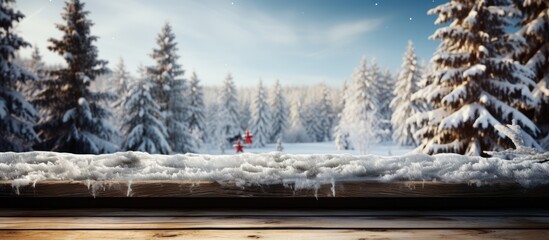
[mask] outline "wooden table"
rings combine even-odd
[[[308,189],[298,190],[283,185],[239,187],[232,183],[152,181],[144,182],[105,182],[94,186],[88,182],[62,181],[56,182],[42,182],[21,188],[18,196],[9,182],[0,182],[0,239],[286,239],[504,239],[549,239],[549,186],[540,186],[528,188],[510,182],[483,185],[419,182],[388,183],[351,181],[325,185],[315,190]]]

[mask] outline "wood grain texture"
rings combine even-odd
[[[82,229],[123,229],[127,230],[138,229],[262,229],[385,229],[430,229],[434,228],[451,229],[549,229],[549,217],[478,217],[470,216],[466,217],[454,216],[392,216],[350,217],[317,216],[313,217],[285,217],[264,215],[266,216],[242,217],[227,216],[221,217],[0,217],[0,229],[30,229],[34,230],[45,229],[75,230]]]
[[[500,209],[486,210],[472,209],[446,210],[387,210],[355,209],[334,210],[330,209],[313,209],[309,210],[293,209],[278,209],[274,210],[262,209],[138,209],[116,208],[98,208],[76,209],[17,209],[5,208],[0,210],[0,217],[225,217],[229,216],[236,217],[259,217],[263,216],[282,217],[321,217],[325,216],[334,217],[374,217],[378,216],[397,217],[403,216],[407,217],[428,216],[437,217],[442,216],[465,217],[549,217],[549,209],[530,209],[526,208],[516,209]]]
[[[175,198],[226,197],[308,197],[315,198],[332,197],[341,198],[356,197],[365,198],[388,197],[394,198],[411,197],[549,197],[549,185],[544,185],[527,188],[513,182],[500,182],[478,186],[473,184],[428,182],[397,182],[385,183],[381,182],[355,181],[336,182],[334,186],[330,184],[321,186],[318,190],[310,189],[294,190],[292,186],[274,185],[240,187],[232,183],[222,183],[207,181],[148,181],[138,182],[114,181],[98,182],[76,181],[44,181],[18,189],[19,194],[9,181],[0,181],[0,197],[145,197],[171,197]]]
[[[397,230],[380,229],[376,230],[317,230],[313,231],[307,230],[144,230],[122,231],[97,230],[95,231],[49,231],[45,230],[37,231],[24,231],[18,230],[0,231],[0,239],[34,239],[38,240],[47,239],[69,239],[73,240],[92,239],[200,239],[204,240],[227,239],[239,239],[244,240],[263,239],[320,240],[354,240],[377,239],[473,239],[546,239],[549,234],[549,230],[498,230],[488,229],[466,230]]]

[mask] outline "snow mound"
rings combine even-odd
[[[498,181],[515,181],[525,187],[549,183],[549,153],[541,153],[509,160],[494,158],[473,157],[454,154],[442,154],[434,155],[414,154],[386,157],[371,155],[348,155],[342,154],[294,155],[277,152],[258,154],[247,153],[235,155],[199,155],[195,154],[175,155],[155,155],[139,152],[124,152],[100,155],[80,155],[63,153],[45,152],[11,153],[0,153],[0,179],[12,182],[12,186],[18,191],[19,187],[34,184],[38,181],[51,180],[78,180],[91,182],[112,180],[134,182],[149,180],[201,180],[222,182],[233,182],[242,187],[257,185],[282,184],[296,188],[316,188],[321,185],[346,180],[360,180],[385,182],[396,181],[437,181],[453,183],[464,183],[487,184]]]

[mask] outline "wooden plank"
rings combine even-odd
[[[227,216],[223,217],[0,217],[0,229],[60,229],[64,230],[75,229],[237,229],[241,228],[248,229],[377,229],[381,228],[404,229],[426,229],[436,228],[453,229],[457,228],[462,229],[494,228],[501,229],[549,229],[549,216],[543,217],[506,217],[442,216],[385,216],[363,217],[335,217],[331,216],[303,217],[290,217],[270,216],[242,217]]]
[[[549,197],[549,185],[544,185],[527,188],[513,182],[500,182],[478,186],[470,184],[431,182],[393,182],[389,183],[361,181],[350,181],[336,182],[334,186],[330,184],[322,185],[318,190],[310,189],[294,190],[292,186],[274,185],[241,187],[231,183],[222,184],[217,182],[205,181],[147,181],[130,183],[125,181],[92,182],[84,181],[45,181],[15,189],[10,181],[0,181],[0,197],[118,197],[168,197],[172,198],[221,197],[321,197],[347,198],[352,197],[366,198],[387,197],[395,198],[410,197]]]
[[[241,217],[258,217],[262,216],[285,217],[321,217],[325,216],[336,217],[367,217],[384,216],[393,217],[404,216],[408,217],[421,216],[428,216],[435,217],[439,216],[490,217],[545,217],[549,216],[549,209],[500,209],[486,210],[472,209],[446,210],[392,210],[350,209],[340,210],[318,209],[305,210],[299,209],[278,209],[274,210],[264,209],[133,209],[111,208],[65,209],[16,209],[9,208],[5,209],[0,209],[0,217],[224,217],[228,216]]]
[[[0,231],[0,239],[69,239],[73,240],[90,239],[201,239],[205,240],[226,239],[279,239],[308,240],[312,239],[319,240],[352,240],[381,239],[476,239],[546,239],[549,234],[549,230],[496,230],[486,229],[464,230],[393,230],[380,229],[376,230],[264,230],[146,230],[124,231],[109,231],[105,230],[87,231],[49,231],[45,230],[37,231]]]

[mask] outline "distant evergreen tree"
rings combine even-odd
[[[418,85],[421,80],[422,75],[420,66],[418,64],[412,41],[409,41],[408,46],[403,58],[402,69],[398,77],[394,91],[395,98],[391,101],[390,106],[393,110],[391,121],[394,129],[393,140],[403,146],[416,146],[420,143],[414,138],[415,126],[413,123],[407,121],[409,117],[422,111],[422,109],[418,102],[413,100],[412,96],[418,89]]]
[[[324,85],[322,85],[322,95],[320,100],[316,106],[314,113],[315,113],[316,124],[319,126],[319,130],[316,134],[316,141],[330,141],[332,138],[333,116],[333,110],[329,96],[328,88]]]
[[[535,76],[533,79],[537,84],[537,88],[533,89],[533,94],[539,103],[534,110],[527,112],[527,116],[534,120],[537,125],[543,128],[547,132],[549,132],[549,119],[548,115],[549,111],[549,2],[545,0],[532,0],[524,1],[514,0],[515,4],[522,13],[524,17],[519,23],[520,28],[517,34],[523,41],[514,50],[515,58],[531,70]]]
[[[271,127],[271,115],[270,111],[269,106],[266,101],[267,97],[265,90],[261,81],[260,81],[258,86],[257,93],[252,104],[252,117],[250,123],[250,129],[253,136],[253,147],[265,147],[269,140],[270,134],[269,128]]]
[[[246,98],[241,105],[240,114],[240,123],[241,129],[245,130],[249,130],[249,123],[251,118],[250,101],[248,98]]]
[[[218,147],[220,143],[226,144],[225,136],[221,136],[219,124],[220,123],[219,102],[214,101],[207,105],[205,114],[206,118],[206,132],[205,141],[206,145],[210,148]]]
[[[111,138],[116,131],[108,124],[107,118],[112,114],[99,103],[114,99],[111,94],[90,91],[90,84],[98,76],[106,72],[105,66],[108,62],[98,59],[97,49],[93,44],[98,38],[90,34],[90,29],[93,24],[86,16],[90,13],[84,10],[84,4],[79,0],[69,0],[66,4],[62,18],[66,23],[57,25],[58,29],[65,34],[59,39],[50,39],[51,45],[50,50],[64,57],[68,67],[47,71],[48,79],[42,80],[38,82],[41,88],[34,102],[40,109],[43,116],[36,128],[44,142],[39,147],[39,149],[75,153],[89,153],[96,154],[113,152],[118,148],[111,142]]]
[[[125,137],[123,144],[123,149],[130,151],[139,151],[154,154],[169,154],[171,149],[167,140],[168,136],[168,132],[164,124],[164,118],[159,106],[151,96],[150,89],[155,86],[148,80],[146,76],[142,76],[142,79],[131,84],[131,88],[129,92],[123,100],[124,117],[122,127]]]
[[[184,71],[181,66],[177,62],[179,58],[177,54],[177,44],[175,41],[175,36],[169,23],[165,23],[156,40],[159,49],[154,49],[151,56],[155,61],[156,65],[147,68],[148,75],[153,83],[153,87],[151,90],[151,94],[160,107],[161,111],[164,115],[165,119],[165,125],[168,130],[168,138],[172,151],[179,153],[196,152],[197,144],[191,133],[187,122],[189,118],[189,112],[188,107],[189,101],[187,96],[188,92],[186,80],[182,78]]]
[[[38,84],[35,82],[46,78],[45,73],[45,66],[42,60],[42,57],[38,48],[39,47],[34,47],[31,55],[31,59],[26,64],[29,71],[34,75],[35,81],[17,82],[17,90],[22,93],[27,101],[32,101],[35,97],[38,90]]]
[[[166,126],[168,129],[169,140],[172,150],[177,153],[197,152],[198,146],[197,138],[193,136],[188,124],[190,110],[189,109],[188,88],[184,79],[175,79],[171,82],[169,94],[170,93],[168,105],[168,111],[166,111]]]
[[[307,134],[310,139],[314,142],[323,142],[323,131],[319,114],[318,113],[319,105],[317,102],[311,101],[303,107],[303,111],[302,115],[304,127]]]
[[[368,91],[370,94],[374,94],[375,104],[375,108],[374,117],[372,121],[373,126],[372,131],[375,137],[370,141],[377,143],[386,141],[390,141],[391,130],[390,125],[390,118],[391,112],[389,107],[390,99],[392,99],[392,93],[387,96],[389,88],[392,88],[392,80],[390,77],[384,76],[375,59],[370,62],[370,67],[367,72],[366,77],[366,81],[368,81],[371,86]]]
[[[271,122],[272,123],[270,137],[270,141],[274,142],[283,136],[289,126],[289,111],[286,100],[282,92],[282,89],[279,80],[277,80],[273,88],[272,92],[270,96]]]
[[[112,75],[111,81],[114,86],[114,92],[117,98],[113,103],[111,107],[114,109],[115,121],[115,126],[120,127],[125,114],[124,107],[124,97],[129,93],[129,89],[131,82],[131,77],[125,66],[124,61],[121,57],[118,63],[113,70]]]
[[[31,58],[29,64],[29,70],[35,75],[38,80],[46,78],[45,73],[46,68],[41,56],[40,49],[36,46],[35,46],[31,55]]]
[[[228,74],[224,82],[223,87],[221,91],[219,100],[220,106],[219,110],[220,118],[221,122],[219,124],[220,130],[222,135],[226,137],[233,137],[242,133],[242,129],[240,128],[239,109],[237,97],[237,91],[231,74]]]
[[[475,1],[453,0],[428,11],[431,14],[439,14],[435,24],[451,23],[447,26],[438,29],[431,38],[443,41],[431,61],[434,66],[434,72],[427,77],[427,86],[419,91],[433,106],[434,110],[414,115],[415,121],[427,123],[426,130],[422,130],[423,138],[428,140],[420,145],[419,149],[426,153],[448,152],[471,155],[479,155],[488,150],[500,150],[512,147],[511,141],[498,132],[495,126],[509,124],[514,118],[529,135],[536,136],[539,131],[535,124],[517,109],[535,107],[536,101],[529,89],[536,84],[531,80],[532,74],[528,69],[507,57],[506,50],[512,48],[514,42],[506,39],[505,30],[509,23],[508,15],[513,15],[508,0]]]
[[[395,95],[393,94],[393,90],[395,86],[394,79],[390,71],[386,70],[380,75],[378,84],[379,88],[378,97],[379,107],[378,105],[380,119],[379,122],[379,140],[382,142],[392,142],[393,127],[392,129],[391,118],[393,112],[390,106],[391,101],[394,99]]]
[[[292,104],[290,110],[290,129],[286,135],[285,138],[290,142],[308,142],[311,140],[310,139],[303,125],[301,113],[301,105],[299,99],[296,99]]]
[[[342,112],[342,116],[339,126],[341,132],[349,134],[349,138],[352,146],[357,147],[361,153],[366,153],[369,147],[371,142],[376,142],[377,132],[377,109],[378,105],[375,81],[373,80],[376,76],[374,68],[368,68],[366,60],[363,58],[359,66],[355,71],[353,75],[353,80],[346,94],[347,99],[345,107]]]
[[[18,152],[31,150],[31,145],[39,141],[38,136],[32,128],[38,115],[34,108],[27,102],[21,93],[16,90],[18,84],[22,85],[27,84],[29,80],[34,80],[33,75],[14,63],[15,52],[24,47],[29,47],[28,43],[14,33],[14,23],[20,21],[24,16],[21,12],[17,11],[13,8],[15,0],[0,0],[0,152],[10,151],[14,151]]]
[[[348,83],[344,82],[340,104],[340,106],[341,112],[339,112],[337,118],[338,118],[338,122],[335,126],[334,131],[334,138],[337,150],[346,150],[353,149],[350,139],[349,133],[344,131],[343,128],[346,128],[341,126],[340,126],[342,122],[343,111],[346,107],[346,101],[349,97],[349,92],[351,91],[348,87]]]
[[[202,144],[206,139],[206,129],[205,108],[203,87],[200,85],[200,81],[197,76],[195,72],[191,76],[190,82],[189,107],[189,117],[188,121],[189,128],[194,138],[197,138]]]

